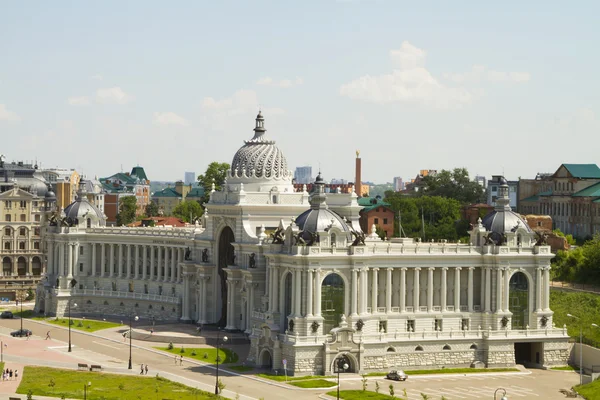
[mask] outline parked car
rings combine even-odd
[[[12,319],[14,317],[12,312],[10,311],[4,311],[0,314],[0,318],[5,319]]]
[[[401,370],[397,371],[390,371],[386,376],[387,379],[399,381],[404,381],[408,378],[407,374],[403,373],[405,372]]]
[[[32,332],[30,330],[26,329],[20,329],[16,331],[10,333],[11,336],[16,337],[20,337],[31,336],[32,334]]]

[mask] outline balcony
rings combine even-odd
[[[73,289],[69,290],[59,289],[55,289],[55,294],[65,294],[69,293],[73,296],[85,296],[111,298],[134,299],[146,301],[152,301],[176,304],[180,304],[180,299],[176,297],[167,296],[155,294],[149,294],[132,292],[91,289]]]

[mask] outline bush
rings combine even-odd
[[[180,354],[184,354],[185,352],[184,348],[182,347],[181,346],[180,353]]]
[[[366,374],[363,374],[362,377],[362,391],[366,391],[367,387],[367,379]]]
[[[82,321],[79,321],[77,325],[77,327],[83,327],[83,325]]]
[[[208,353],[205,352],[203,356],[204,359],[208,359]]]
[[[174,347],[172,342],[169,342],[168,347],[167,345],[168,350],[172,350]]]
[[[197,354],[194,348],[191,353],[192,356],[196,356]]]

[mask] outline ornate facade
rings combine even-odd
[[[38,307],[49,314],[61,314],[69,300],[76,299],[80,312],[131,315],[204,324],[215,324],[227,330],[240,330],[248,333],[251,348],[247,362],[280,371],[286,359],[289,374],[328,374],[334,371],[337,360],[344,359],[355,373],[396,367],[415,368],[447,366],[514,365],[516,361],[534,365],[565,364],[568,357],[567,329],[553,325],[549,301],[550,248],[537,238],[524,219],[509,209],[507,184],[502,184],[495,211],[472,227],[470,244],[439,242],[424,243],[407,237],[382,241],[374,234],[366,235],[360,228],[356,193],[326,193],[320,173],[310,194],[305,190],[294,192],[292,177],[282,153],[265,135],[264,118],[258,113],[253,137],[237,152],[222,191],[212,191],[203,223],[204,229],[106,228],[101,217],[82,198],[70,226],[57,225],[48,237],[48,275]]]

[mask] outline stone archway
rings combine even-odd
[[[332,373],[338,373],[338,366],[345,363],[349,366],[347,370],[340,369],[340,372],[355,373],[358,371],[358,363],[355,357],[348,353],[341,353],[332,361],[331,368]]]
[[[509,282],[509,310],[512,314],[511,325],[512,329],[525,329],[528,324],[529,326],[529,285],[527,276],[519,271],[512,275]]]
[[[234,248],[232,244],[235,240],[234,233],[230,227],[226,226],[221,232],[219,236],[218,245],[218,283],[219,287],[220,301],[215,300],[217,312],[220,304],[220,318],[217,313],[218,320],[216,325],[219,327],[225,327],[227,320],[227,298],[228,300],[227,275],[225,269],[234,263]]]
[[[17,263],[17,272],[19,276],[25,276],[27,272],[27,261],[25,257],[19,257]]]
[[[38,276],[41,275],[42,270],[41,265],[41,261],[39,257],[35,256],[32,260],[32,273],[34,276]]]
[[[259,367],[271,370],[273,368],[273,364],[272,357],[270,350],[266,349],[263,349],[260,354],[259,359]]]
[[[3,260],[2,265],[3,265],[2,269],[3,273],[4,276],[8,276],[12,275],[12,268],[13,262],[11,258],[9,257],[4,257]]]

